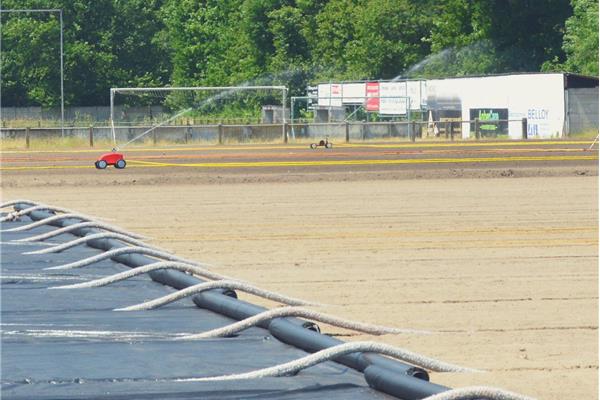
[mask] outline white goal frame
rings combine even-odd
[[[152,91],[226,91],[230,90],[234,91],[243,90],[266,90],[281,91],[282,107],[282,134],[285,140],[287,139],[286,134],[286,125],[287,123],[285,113],[287,98],[287,92],[288,90],[286,86],[201,86],[197,87],[134,87],[110,88],[110,120],[113,143],[116,147],[116,137],[114,121],[114,97],[116,93],[121,92],[126,93]],[[157,127],[169,121],[168,120],[156,126]]]

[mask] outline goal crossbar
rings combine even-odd
[[[261,86],[205,86],[183,87],[130,87],[110,88],[110,122],[113,139],[113,143],[116,147],[116,137],[114,121],[114,99],[116,93],[131,93],[140,92],[161,91],[165,92],[172,91],[223,91],[262,90],[273,90],[282,92],[282,133],[286,142],[287,140],[285,112],[288,88],[286,86],[278,85],[265,85]],[[155,126],[150,130],[144,133],[145,134],[159,126]],[[189,109],[183,111],[185,112],[189,111]]]
[[[111,92],[123,92],[121,93],[130,92],[157,91],[167,91],[200,90],[214,90],[218,91],[231,90],[283,90],[287,91],[287,86],[209,86],[207,87],[143,87],[145,88],[136,87],[111,88]]]

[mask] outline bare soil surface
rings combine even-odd
[[[67,170],[36,175],[28,171],[2,174],[3,200],[25,198],[63,206],[108,219],[115,224],[152,237],[152,243],[188,257],[212,264],[216,271],[254,282],[262,287],[326,304],[325,312],[370,323],[432,331],[431,334],[387,335],[375,338],[322,325],[322,330],[346,340],[377,340],[488,372],[473,374],[432,374],[431,381],[454,387],[469,385],[494,385],[542,399],[598,399],[598,190],[597,165],[544,168],[505,166],[495,169],[447,169],[426,172],[372,171],[314,174],[290,173],[206,175],[201,179],[196,171],[178,170],[177,175],[153,168],[154,173],[109,178],[105,175]],[[241,297],[262,304],[273,305],[241,293]]]

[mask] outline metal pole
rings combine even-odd
[[[110,118],[111,128],[113,140],[113,145],[116,146],[116,136],[114,122],[114,89],[110,89]]]
[[[63,56],[64,52],[63,49],[63,13],[61,8],[59,13],[60,17],[60,63],[61,85],[61,134],[64,138],[64,63]]]
[[[196,90],[215,90],[217,91],[234,90],[287,90],[287,86],[198,86],[196,87],[193,86],[189,87],[124,87],[112,88],[111,90],[122,92],[133,92],[150,91],[148,90],[157,91],[173,91]]]
[[[292,137],[295,141],[294,121],[294,110],[295,96],[291,96],[290,100],[291,104],[290,113],[290,122]]]
[[[0,123],[3,121],[2,116],[2,14],[0,11]],[[1,125],[0,128],[2,127]]]
[[[282,90],[282,123],[283,143],[287,143],[286,121],[285,111],[286,105],[286,89],[285,86]]]

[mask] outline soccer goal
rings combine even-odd
[[[163,87],[141,88],[111,88],[110,93],[110,123],[112,139],[116,148],[122,148],[136,141],[155,141],[180,142],[197,141],[225,143],[247,142],[287,139],[286,127],[289,117],[289,111],[286,107],[287,99],[287,88],[283,86],[224,86],[222,87]]]

